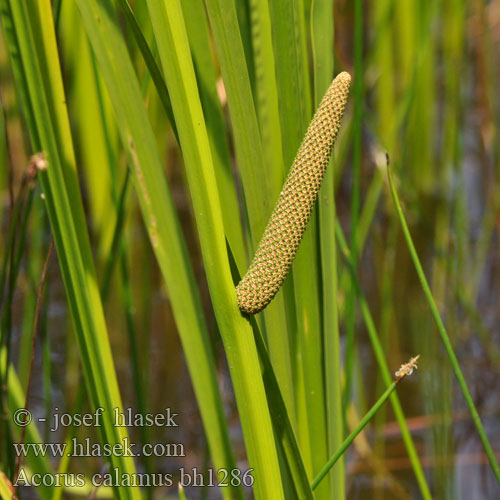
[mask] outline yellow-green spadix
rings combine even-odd
[[[282,189],[278,200],[262,237],[250,267],[236,288],[239,306],[242,311],[249,314],[254,314],[263,310],[274,297],[285,280],[294,259],[316,201],[323,177],[329,162],[333,145],[335,141],[348,97],[351,78],[348,73],[342,72],[332,82],[312,120]]]

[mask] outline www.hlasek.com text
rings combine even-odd
[[[129,438],[123,438],[120,442],[113,444],[91,442],[90,438],[86,438],[79,442],[75,437],[68,443],[13,443],[16,455],[25,457],[31,454],[35,456],[41,456],[60,457],[64,456],[73,457],[109,457],[113,456],[126,457],[152,456],[159,457],[186,457],[183,443],[147,443],[138,446],[137,443],[131,442]]]

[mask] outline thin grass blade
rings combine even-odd
[[[468,408],[491,467],[497,480],[500,485],[500,468],[490,443],[486,434],[458,360],[434,299],[412,239],[406,220],[403,213],[391,170],[388,166],[388,179],[396,210],[410,254],[425,296],[428,302],[441,339],[443,343]]]

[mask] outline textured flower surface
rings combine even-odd
[[[326,171],[348,97],[351,78],[348,73],[342,72],[333,81],[324,97],[309,126],[260,242],[249,269],[236,288],[239,306],[242,311],[249,314],[254,314],[263,310],[274,297],[285,280],[294,259],[316,201],[323,177]]]

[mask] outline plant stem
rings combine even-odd
[[[393,382],[379,399],[365,415],[354,430],[349,435],[343,442],[340,447],[336,452],[329,460],[313,481],[311,485],[311,489],[315,490],[319,484],[329,471],[333,467],[337,461],[345,452],[349,446],[387,400],[394,390],[401,379],[393,381]]]
[[[476,408],[462,371],[447,332],[440,315],[415,248],[408,226],[403,213],[390,167],[387,168],[390,188],[394,201],[396,210],[410,254],[425,296],[428,302],[440,336],[451,363],[454,372],[472,417],[475,426],[480,438],[493,471],[497,480],[500,485],[500,469]]]

